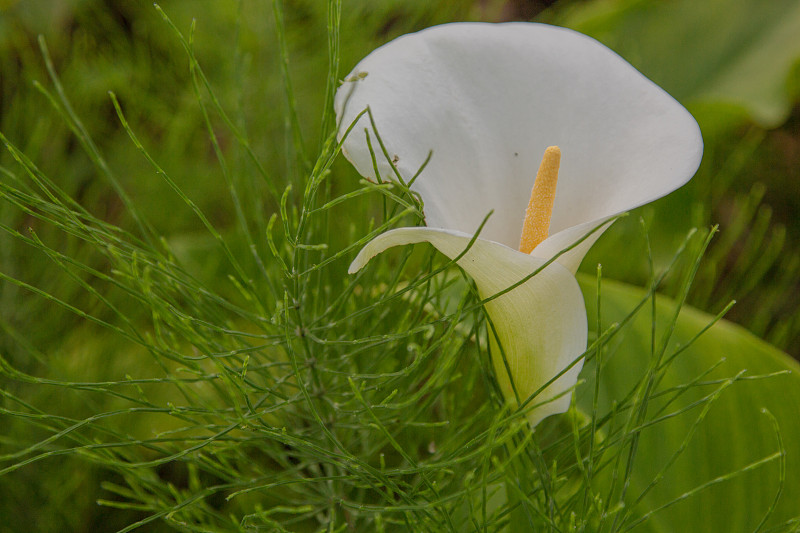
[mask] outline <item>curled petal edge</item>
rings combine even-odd
[[[355,128],[344,142],[343,152],[363,176],[377,181],[376,171],[386,180],[393,180],[398,172],[406,181],[419,174],[412,188],[424,198],[427,224],[473,234],[489,211],[494,210],[492,218],[483,226],[482,237],[516,247],[520,221],[545,147],[558,144],[564,153],[551,224],[551,234],[621,213],[659,198],[685,184],[697,170],[703,153],[702,136],[697,122],[682,105],[611,50],[591,38],[568,29],[533,23],[454,23],[434,27],[393,40],[362,59],[336,94],[335,108],[340,125],[339,140],[351,125]],[[374,141],[380,132],[385,158]],[[497,93],[497,87],[503,87],[503,98],[486,97]],[[371,114],[352,122],[368,106]]]
[[[524,405],[531,428],[536,426],[545,417],[567,411],[571,398],[570,391],[576,384],[583,362],[581,356],[586,349],[588,326],[583,296],[572,272],[555,261],[543,268],[547,260],[519,252],[499,243],[481,239],[474,239],[471,235],[443,229],[418,227],[395,229],[379,235],[365,246],[350,265],[349,272],[356,273],[374,256],[391,247],[426,242],[457,263],[475,282],[491,322],[490,333],[493,366],[501,389],[507,401],[514,406]],[[507,292],[502,292],[540,269],[532,278]]]
[[[574,275],[577,271],[583,259],[589,250],[605,231],[616,221],[618,217],[610,217],[604,220],[592,221],[568,228],[548,237],[532,251],[531,255],[546,261],[554,257],[557,262],[566,268]]]

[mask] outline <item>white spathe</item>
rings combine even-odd
[[[408,181],[432,152],[432,158],[411,187],[423,197],[427,228],[404,228],[388,232],[369,243],[352,264],[351,271],[360,269],[370,257],[391,246],[426,241],[453,259],[461,253],[489,212],[494,211],[473,247],[458,263],[474,279],[483,299],[513,285],[608,218],[661,197],[687,182],[699,166],[703,147],[698,124],[680,104],[609,49],[589,37],[564,28],[528,23],[453,23],[401,37],[376,50],[358,64],[337,92],[335,103],[340,139],[359,113],[369,106],[389,158],[383,156],[365,114],[344,142],[343,152],[363,176],[375,180],[373,161],[366,139],[369,130],[382,180],[395,179],[391,164]],[[587,251],[600,234],[599,230],[523,285],[485,305],[506,356],[517,396],[513,394],[498,348],[493,350],[494,366],[508,400],[526,399],[579,357],[586,347],[587,329],[585,307],[573,275]],[[534,176],[547,146],[560,146],[562,157],[549,237],[528,255],[516,251]],[[581,366],[580,361],[533,400],[534,405],[549,402],[529,413],[530,424],[569,408],[569,395]]]
[[[582,294],[573,273],[555,261],[523,284],[484,304],[502,346],[502,352],[496,344],[495,334],[490,333],[495,373],[504,396],[515,405],[518,397],[523,403],[550,380],[575,361],[585,351],[587,340],[587,321]],[[350,273],[358,271],[375,255],[390,247],[427,241],[452,260],[468,250],[456,261],[474,280],[482,298],[490,297],[513,285],[543,266],[547,261],[522,253],[496,242],[478,239],[468,248],[472,235],[432,228],[399,228],[385,233],[370,241],[361,251],[350,266]],[[566,411],[570,403],[569,389],[576,384],[583,360],[576,363],[542,393],[529,403],[536,408],[528,412],[528,419],[533,427],[546,416]]]

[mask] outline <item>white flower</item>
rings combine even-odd
[[[423,197],[427,228],[399,228],[378,236],[361,251],[350,267],[352,273],[362,268],[371,257],[392,246],[427,241],[452,260],[462,254],[488,212],[493,211],[475,243],[457,262],[474,280],[482,298],[488,298],[524,278],[613,216],[654,200],[680,187],[694,175],[702,155],[702,140],[696,121],[680,104],[609,49],[593,39],[567,29],[532,23],[485,24],[454,23],[403,36],[380,48],[361,61],[339,89],[335,102],[341,136],[361,112],[369,106],[388,158],[381,152],[367,115],[362,115],[343,145],[343,152],[363,176],[375,180],[375,164],[366,139],[371,139],[382,181],[395,179],[395,169],[407,181],[416,175],[428,156],[432,157],[411,187]],[[602,232],[597,231],[518,287],[485,304],[501,346],[493,345],[492,356],[497,378],[507,399],[516,405],[534,395],[528,417],[532,427],[547,416],[567,410],[587,343],[586,310],[574,275],[585,254]],[[539,390],[572,363],[572,367],[544,390]],[[520,245],[527,204],[531,209],[522,241]],[[541,169],[533,195],[531,189],[541,160]]]

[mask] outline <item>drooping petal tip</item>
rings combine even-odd
[[[397,228],[380,235],[363,247],[349,268],[356,272],[378,253],[395,246],[427,242],[458,264],[474,280],[492,323],[492,360],[498,382],[505,397],[513,405],[518,405],[542,389],[530,404],[539,406],[527,413],[532,428],[547,416],[566,411],[570,403],[570,389],[575,386],[583,362],[578,359],[586,348],[588,328],[583,297],[575,278],[569,270],[554,262],[543,268],[547,261],[511,249],[501,244],[457,232],[433,228]],[[574,365],[545,389],[545,384],[569,366]],[[531,278],[500,296],[493,297],[528,277]]]

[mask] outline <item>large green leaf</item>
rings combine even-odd
[[[792,105],[787,85],[788,76],[800,56],[800,3],[795,0],[673,0],[665,3],[637,0],[606,0],[579,4],[558,22],[593,36],[614,49],[676,98],[697,112],[696,104],[724,104],[739,107],[756,122],[765,127],[776,127],[785,120]]]
[[[785,474],[782,495],[764,530],[800,515],[800,368],[796,361],[737,326],[722,319],[676,356],[657,389],[661,391],[692,382],[715,365],[719,365],[694,385],[659,413],[669,395],[656,398],[649,404],[647,420],[678,411],[723,388],[703,419],[701,415],[708,402],[701,402],[681,414],[650,426],[642,431],[623,510],[632,512],[627,525],[649,512],[677,499],[676,503],[650,515],[634,531],[754,531],[771,506],[781,485],[781,458],[774,455],[781,450],[772,419],[764,410],[772,414],[778,422],[785,452]],[[655,338],[656,353],[677,307],[674,301],[658,295],[655,336],[651,332],[651,302],[643,304],[635,318],[610,339],[602,356],[599,404],[600,414],[610,411],[613,402],[622,400],[640,381],[652,361],[651,339]],[[616,282],[603,281],[601,292],[601,329],[621,321],[647,296],[644,290]],[[663,357],[668,358],[710,324],[714,317],[684,306],[671,334]],[[579,389],[579,404],[583,410],[591,411],[594,368],[590,363],[582,375],[589,381]],[[583,276],[580,281],[587,300],[590,325],[597,321],[595,280]],[[653,482],[686,440],[684,451],[640,501],[636,499]],[[785,372],[769,378],[739,380],[724,388],[724,381],[745,371],[743,377]],[[764,464],[723,480],[728,475],[771,456]],[[614,425],[623,426],[628,411],[619,410]],[[607,483],[613,468],[612,462],[599,477]],[[719,480],[685,498],[685,494],[716,480]],[[624,460],[620,472],[624,474]]]

